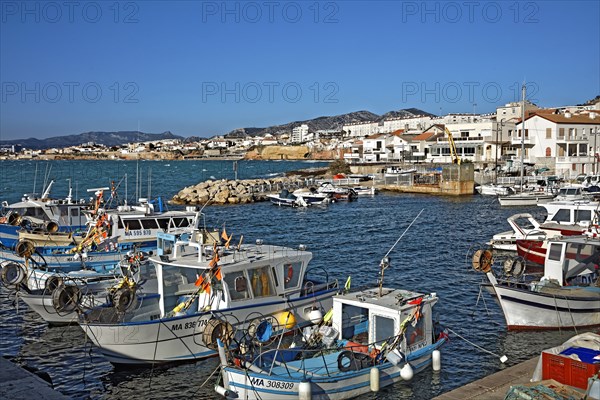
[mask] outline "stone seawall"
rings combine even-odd
[[[294,190],[294,189],[306,186],[306,181],[302,178],[298,176],[291,176],[289,177],[281,177],[270,179],[232,180],[218,180],[214,181],[210,180],[199,183],[197,185],[186,187],[174,196],[171,202],[175,204],[195,205],[204,204],[210,201],[210,204],[243,204],[268,200],[266,195],[272,193],[277,193],[283,189]]]

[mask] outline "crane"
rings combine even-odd
[[[447,127],[444,127],[448,140],[450,149],[450,154],[452,158],[452,163],[460,165],[461,164],[461,160],[458,154],[455,143],[454,142],[452,134],[448,129]]]

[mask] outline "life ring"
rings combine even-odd
[[[208,321],[206,326],[202,334],[202,339],[205,346],[211,349],[217,349],[217,339],[219,339],[227,346],[230,342],[233,337],[233,327],[229,322],[215,318],[213,318]]]
[[[472,258],[472,265],[475,271],[480,271],[486,273],[490,271],[493,260],[493,255],[491,251],[486,249],[487,250],[478,249],[474,254]]]
[[[81,291],[77,286],[73,285],[66,285],[62,284],[55,289],[52,293],[52,304],[57,313],[68,313],[73,311],[77,308],[80,303],[81,299]]]
[[[34,243],[29,240],[23,239],[17,243],[17,244],[15,248],[15,253],[20,257],[28,259],[29,258],[33,255],[35,251],[35,247]]]
[[[0,274],[0,281],[6,286],[14,286],[18,285],[23,282],[26,276],[26,272],[22,265],[14,262],[8,262],[2,266]]]
[[[134,289],[128,286],[123,286],[116,290],[112,295],[112,302],[114,307],[120,312],[125,312],[133,307],[137,302],[137,297]]]
[[[45,283],[45,290],[48,292],[52,292],[60,286],[63,285],[63,281],[62,277],[54,275],[50,275],[52,276],[48,277]]]
[[[343,350],[338,356],[337,360],[338,368],[341,372],[356,371],[367,367],[373,365],[373,361],[369,354],[360,353],[356,353],[349,350]]]

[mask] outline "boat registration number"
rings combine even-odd
[[[251,380],[251,384],[254,386],[262,386],[267,388],[286,389],[291,389],[295,386],[293,382],[286,382],[267,380],[260,378],[250,378]]]
[[[132,237],[139,236],[150,236],[151,234],[151,230],[149,229],[141,229],[139,230],[131,230],[125,231],[125,236],[134,236]]]

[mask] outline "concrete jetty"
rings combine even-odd
[[[436,400],[503,400],[511,386],[529,384],[534,371],[540,357],[534,357],[532,359],[510,367],[451,391],[434,398]]]
[[[0,356],[0,398],[13,400],[24,399],[49,400],[63,400],[69,398],[51,388],[49,383],[32,373],[4,358]]]

